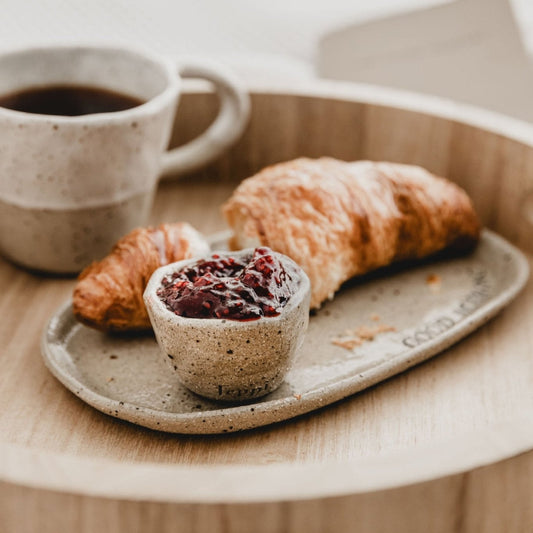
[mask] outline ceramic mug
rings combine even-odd
[[[216,158],[238,139],[246,124],[249,112],[249,98],[230,74],[213,65],[196,61],[177,66],[172,62],[140,51],[108,47],[53,47],[25,50],[0,54],[0,97],[33,87],[72,86],[96,87],[137,98],[142,104],[120,111],[73,116],[37,114],[0,107],[0,252],[13,261],[28,268],[59,273],[76,273],[93,260],[106,255],[119,238],[134,228],[146,224],[159,178],[164,175],[175,175],[193,170]],[[213,83],[221,102],[219,115],[204,133],[184,146],[166,152],[180,92],[181,77],[202,78]]]

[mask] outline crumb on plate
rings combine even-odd
[[[339,346],[348,350],[351,350],[356,347],[361,345],[365,342],[372,341],[379,333],[392,332],[396,331],[396,327],[383,324],[377,324],[371,326],[363,325],[356,328],[347,330],[340,336],[331,340],[332,344]]]
[[[360,339],[352,337],[343,336],[343,337],[334,338],[331,342],[333,344],[346,349],[351,350],[357,346],[361,345],[364,342]]]
[[[431,291],[432,292],[436,293],[440,291],[441,287],[441,283],[442,281],[440,276],[436,274],[429,274],[426,278],[426,283]]]

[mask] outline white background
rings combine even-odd
[[[439,0],[155,0],[0,0],[0,46],[5,49],[22,47],[35,44],[85,42],[124,44],[134,44],[162,54],[178,57],[182,55],[206,55],[245,70],[252,70],[255,76],[280,75],[286,77],[312,76],[317,39],[326,32],[340,26],[447,2]],[[533,53],[533,0],[511,0],[526,47]]]

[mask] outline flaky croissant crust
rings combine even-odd
[[[311,308],[315,308],[332,296],[346,280],[399,260],[422,258],[448,247],[471,248],[479,239],[480,225],[470,199],[460,187],[419,167],[408,165],[368,161],[344,162],[329,158],[313,159],[302,158],[268,167],[242,182],[222,209],[233,232],[229,247],[236,249],[259,245],[265,245],[292,258],[307,272],[312,284]]]
[[[209,251],[209,246],[203,237],[191,226],[185,223],[161,224],[156,228],[140,228],[133,231],[118,241],[109,255],[100,261],[92,263],[80,275],[73,293],[72,305],[74,314],[79,321],[91,327],[105,331],[124,331],[149,329],[151,325],[143,300],[143,292],[153,272],[161,266],[176,261],[205,254]]]

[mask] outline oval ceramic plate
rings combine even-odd
[[[63,384],[87,403],[106,414],[157,430],[180,433],[219,433],[243,430],[284,420],[321,407],[353,394],[423,361],[445,349],[485,323],[514,298],[527,281],[529,270],[526,258],[514,247],[494,233],[484,230],[479,247],[468,256],[437,260],[385,270],[349,283],[329,302],[311,317],[308,331],[297,361],[278,390],[254,402],[240,405],[219,403],[199,397],[179,384],[168,371],[153,336],[115,337],[87,328],[74,319],[70,304],[65,305],[52,318],[43,336],[42,349],[46,365]],[[224,248],[223,240],[215,238],[213,248]]]

